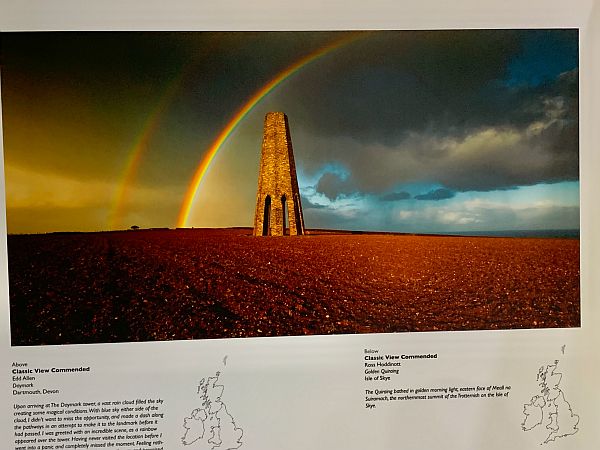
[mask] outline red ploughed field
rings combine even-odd
[[[249,229],[188,229],[8,236],[12,345],[28,345],[324,334],[563,327],[580,326],[579,239],[496,238],[374,234],[315,234],[299,237],[252,237]]]

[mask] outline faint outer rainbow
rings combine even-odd
[[[186,192],[177,220],[177,227],[186,227],[193,203],[200,185],[207,171],[216,155],[221,147],[238,125],[253,108],[267,95],[281,83],[298,71],[304,66],[328,53],[341,47],[367,34],[369,32],[356,32],[337,40],[332,43],[309,54],[293,64],[278,74],[251,97],[236,113],[210,146],[198,167]]]
[[[115,193],[108,222],[108,229],[116,229],[121,226],[124,215],[124,211],[129,195],[130,187],[136,177],[137,173],[142,157],[147,149],[149,141],[160,123],[160,119],[164,110],[170,103],[173,97],[177,91],[182,80],[185,76],[187,72],[182,69],[179,74],[173,80],[168,83],[167,87],[142,127],[140,135],[135,139],[135,143],[131,151],[121,177],[122,180]]]

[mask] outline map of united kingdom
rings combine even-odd
[[[243,430],[236,425],[234,419],[228,411],[226,406],[221,400],[224,389],[223,385],[217,384],[221,372],[216,372],[215,376],[201,379],[197,391],[201,401],[201,406],[193,410],[189,416],[184,419],[183,425],[185,432],[181,439],[184,445],[194,449],[203,450],[231,450],[241,448],[242,442]]]
[[[579,416],[575,414],[560,387],[560,383],[562,378],[562,373],[557,372],[559,360],[555,360],[554,364],[551,364],[540,367],[537,376],[537,380],[540,387],[540,395],[534,395],[529,403],[524,404],[524,420],[521,425],[524,431],[530,431],[537,427],[544,427],[549,432],[542,444],[546,444],[559,438],[575,434],[578,430]]]

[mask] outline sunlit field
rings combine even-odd
[[[26,345],[330,334],[571,327],[580,326],[579,239],[501,238],[313,232],[301,237],[253,237],[250,229],[192,229],[26,235],[8,236],[12,345]]]

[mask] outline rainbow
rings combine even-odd
[[[239,124],[258,103],[275,88],[306,65],[327,54],[365,35],[367,32],[356,32],[337,40],[332,43],[309,54],[304,57],[279,73],[252,96],[234,115],[225,127],[219,134],[209,148],[197,168],[186,192],[177,220],[177,227],[186,227],[189,216],[200,185],[214,158],[222,146]]]
[[[163,112],[170,103],[175,95],[181,83],[187,72],[183,69],[173,80],[169,82],[164,92],[157,102],[156,105],[141,128],[142,131],[136,139],[127,161],[121,177],[121,182],[115,192],[110,210],[111,212],[108,221],[108,229],[116,229],[121,226],[124,216],[124,210],[128,200],[129,196],[130,187],[136,177],[142,157],[147,149],[149,141],[158,127]]]

